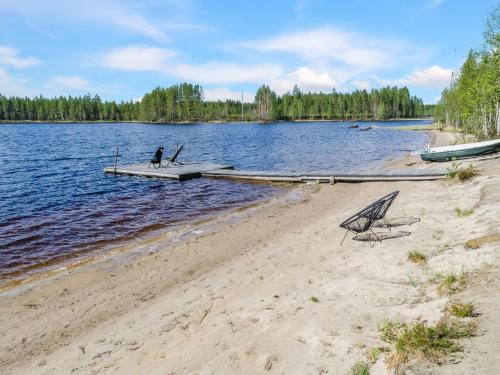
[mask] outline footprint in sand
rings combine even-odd
[[[268,356],[266,360],[265,367],[264,365],[265,370],[270,371],[274,364],[280,360],[279,356],[277,354],[273,354],[269,356]]]

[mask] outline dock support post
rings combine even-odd
[[[116,146],[116,150],[114,164],[114,174],[116,174],[117,164],[117,160],[119,153],[119,146]]]
[[[336,184],[335,176],[331,176],[330,179],[330,184],[332,185]]]

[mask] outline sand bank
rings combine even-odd
[[[490,160],[479,163],[482,175],[464,183],[441,181],[316,185],[302,185],[288,195],[213,221],[177,243],[166,237],[142,244],[135,251],[144,254],[133,258],[113,257],[68,271],[35,283],[4,292],[0,298],[0,373],[12,374],[344,374],[358,361],[366,359],[369,348],[379,345],[377,327],[385,318],[418,319],[434,322],[440,319],[450,299],[463,298],[474,300],[481,314],[478,318],[481,335],[464,341],[466,349],[456,362],[441,366],[419,365],[422,373],[494,373],[500,366],[500,346],[497,334],[500,324],[498,295],[500,284],[498,243],[489,243],[475,250],[465,249],[464,242],[499,230],[500,218],[500,161]],[[366,243],[349,239],[339,248],[344,232],[338,224],[371,201],[396,189],[401,193],[387,216],[399,222],[415,217],[421,220],[392,230],[410,232],[409,236],[385,240],[372,248]],[[441,296],[429,279],[438,272],[469,272],[472,276],[467,289],[453,296]],[[408,261],[407,252],[420,249],[429,258],[426,264],[418,265]],[[371,373],[387,373],[382,355],[371,367]],[[456,208],[474,210],[472,215],[458,218],[455,212]],[[398,162],[421,168],[427,165],[410,158]],[[437,134],[436,143],[450,141]]]

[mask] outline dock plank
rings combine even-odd
[[[254,171],[234,170],[234,166],[209,163],[187,163],[180,165],[163,166],[159,168],[150,167],[145,163],[122,165],[115,167],[107,167],[103,170],[108,173],[180,180],[185,180],[200,177],[220,178],[272,182],[282,182],[297,183],[314,182],[325,183],[348,182],[393,181],[412,181],[435,180],[446,178],[446,169],[417,169],[395,170],[378,170],[354,173],[347,173],[343,171],[297,172],[269,171]]]
[[[202,173],[202,177],[243,179],[248,180],[276,182],[321,182],[325,183],[346,182],[392,181],[411,181],[434,180],[446,178],[446,171],[443,169],[424,169],[420,170],[416,169],[414,170],[388,170],[372,172],[356,173],[334,172],[335,171],[323,172],[312,172],[308,173],[290,172],[254,171],[228,170],[213,170]]]
[[[179,165],[162,166],[158,168],[154,168],[153,166],[148,167],[148,163],[138,163],[140,164],[120,165],[116,167],[108,167],[104,168],[104,172],[107,173],[138,176],[184,180],[201,177],[202,172],[207,172],[213,170],[220,170],[233,169],[234,167],[230,165],[207,163],[186,163]]]

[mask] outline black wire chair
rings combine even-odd
[[[385,201],[380,200],[371,204],[367,207],[350,217],[340,224],[340,227],[346,229],[346,232],[340,245],[341,247],[348,233],[352,232],[356,234],[353,238],[354,240],[360,234],[369,231],[374,235],[375,239],[373,246],[370,240],[370,245],[372,248],[377,241],[381,242],[380,238],[377,235],[371,228],[374,222],[377,221],[381,211],[385,205]]]
[[[176,152],[172,157],[167,159],[170,162],[168,162],[167,166],[171,164],[181,164],[182,166],[182,163],[178,162],[177,159],[179,156],[179,155],[183,149],[184,145],[180,145],[182,146],[178,147]]]
[[[148,165],[148,169],[152,163],[155,169],[161,167],[161,164],[163,153],[164,148],[162,147],[158,147],[153,157],[150,161]]]
[[[385,217],[385,215],[399,193],[399,189],[381,198],[372,204],[380,203],[378,202],[383,202],[383,205],[380,211],[377,216],[375,221],[383,221],[389,230],[390,232],[392,226],[389,222]]]

